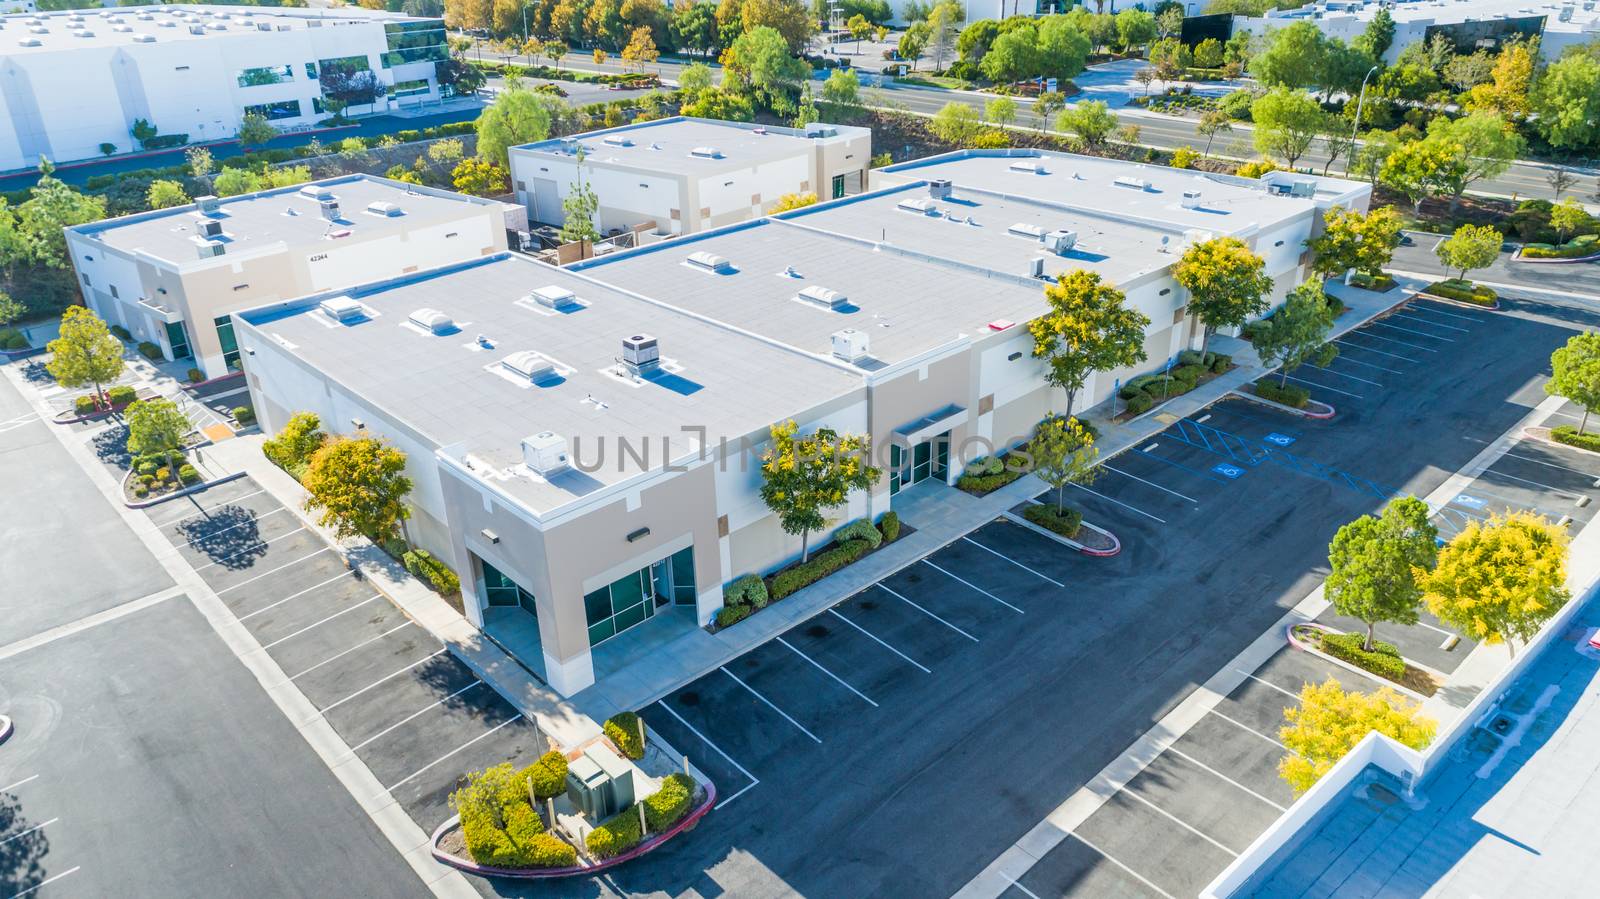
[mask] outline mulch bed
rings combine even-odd
[[[1416,667],[1407,660],[1404,675],[1397,681],[1348,659],[1339,658],[1321,649],[1320,645],[1323,634],[1332,632],[1306,625],[1298,625],[1293,628],[1293,634],[1299,641],[1312,647],[1312,651],[1352,666],[1382,681],[1395,683],[1423,696],[1432,696],[1436,694],[1440,686],[1431,673]]]

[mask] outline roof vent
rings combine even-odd
[[[514,374],[533,382],[537,382],[552,377],[556,374],[554,365],[547,357],[535,351],[525,350],[510,354],[501,361],[502,367]]]
[[[205,26],[197,24],[193,24],[189,26],[189,31],[192,35],[201,36],[205,35]]]
[[[1181,207],[1187,209],[1196,209],[1200,207],[1201,203],[1201,191],[1191,189],[1182,192],[1181,203]]]
[[[195,198],[195,204],[199,212],[207,214],[213,214],[219,211],[220,207],[220,199],[213,195],[203,195]]]
[[[319,302],[319,309],[324,313],[339,322],[347,323],[365,318],[366,310],[359,302],[347,296],[338,296]]]
[[[523,461],[529,469],[542,476],[548,477],[568,469],[569,461],[566,439],[550,431],[543,431],[523,439],[522,443]]]
[[[801,289],[797,294],[797,299],[807,303],[831,310],[836,311],[848,305],[848,300],[847,296],[837,291],[817,285],[810,285]]]
[[[197,238],[196,241],[198,258],[203,259],[208,259],[224,255],[225,251],[225,246],[222,242],[211,240],[206,240]]]
[[[420,308],[409,315],[409,321],[415,325],[436,334],[446,333],[454,329],[453,319],[444,313],[430,308]]]
[[[603,137],[602,142],[607,145],[617,147],[629,147],[633,146],[633,141],[627,136],[620,134],[611,134]]]
[[[334,198],[334,194],[330,186],[315,184],[310,184],[300,189],[299,193],[301,196],[320,201]]]
[[[869,354],[870,347],[869,334],[853,328],[846,328],[831,334],[832,355],[850,363],[856,363],[866,358]]]
[[[132,37],[132,41],[144,43],[152,43],[156,41],[156,37],[154,35],[144,34],[136,34]]]
[[[1036,159],[1025,159],[1011,163],[1008,167],[1010,171],[1033,174],[1049,174],[1043,162]]]
[[[630,374],[636,377],[646,376],[656,371],[660,366],[659,344],[656,338],[647,334],[638,334],[623,339],[622,363]]]
[[[897,203],[897,208],[925,215],[937,214],[938,210],[936,205],[930,198],[918,197],[905,199]]]
[[[572,291],[556,285],[550,285],[535,289],[530,293],[528,298],[540,305],[552,309],[558,309],[576,303],[576,296]]]
[[[383,201],[374,201],[366,206],[366,211],[370,214],[385,217],[396,217],[405,214],[402,208],[398,203]]]
[[[936,200],[942,200],[947,199],[951,196],[953,189],[953,184],[951,180],[947,179],[931,179],[928,183],[928,193],[930,198]]]
[[[686,261],[691,266],[716,273],[730,273],[733,269],[732,263],[722,256],[705,251],[696,251],[688,256]]]
[[[340,206],[337,200],[330,199],[319,200],[320,215],[324,219],[331,222],[337,222],[341,220]]]
[[[1072,250],[1076,243],[1078,237],[1077,232],[1063,229],[1056,229],[1044,235],[1042,241],[1046,249],[1058,255],[1065,255]]]
[[[837,129],[831,126],[825,125],[818,125],[811,128],[806,132],[806,136],[810,138],[827,138],[836,137],[838,133]]]
[[[722,152],[717,147],[702,146],[690,149],[690,155],[697,158],[718,159],[723,158]]]
[[[1044,229],[1040,226],[1027,223],[1015,223],[1007,229],[1009,234],[1016,236],[1024,237],[1036,240],[1042,239],[1045,233]]]
[[[1143,179],[1127,176],[1117,176],[1112,182],[1114,186],[1142,191],[1148,190],[1150,186],[1149,182]]]

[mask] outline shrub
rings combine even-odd
[[[90,414],[96,411],[98,407],[97,399],[91,395],[86,395],[75,398],[74,403],[74,410],[77,415],[82,416]]]
[[[900,531],[900,522],[897,513],[891,510],[885,513],[878,524],[885,542],[892,542],[898,538]]]
[[[640,828],[639,814],[635,806],[632,806],[590,831],[586,838],[586,845],[591,854],[599,858],[611,858],[624,852],[638,844],[644,836]]]
[[[0,349],[13,350],[23,349],[29,346],[25,336],[19,331],[13,328],[0,328]]]
[[[1600,452],[1600,434],[1590,433],[1579,434],[1576,428],[1570,425],[1561,425],[1552,429],[1551,434],[1552,438],[1560,443],[1578,448],[1596,452]]]
[[[325,442],[327,435],[320,431],[320,420],[315,413],[303,412],[294,415],[275,438],[264,441],[263,451],[268,459],[293,474],[298,469],[303,469],[311,457]]]
[[[1129,398],[1126,404],[1125,411],[1131,415],[1137,415],[1149,411],[1154,405],[1154,400],[1150,395],[1140,392]]]
[[[840,543],[857,539],[865,540],[871,549],[875,549],[882,543],[882,535],[872,523],[869,518],[863,518],[852,522],[834,532],[834,539]]]
[[[1300,409],[1304,408],[1309,402],[1309,391],[1297,385],[1281,385],[1272,381],[1259,381],[1254,386],[1255,394],[1265,399]]]
[[[773,599],[780,599],[839,570],[858,559],[871,549],[870,543],[861,539],[843,541],[833,548],[816,556],[805,562],[779,572],[771,580],[769,591]]]
[[[763,608],[769,599],[765,582],[759,576],[751,574],[737,579],[724,591],[725,606],[747,606],[753,609]]]
[[[719,627],[728,627],[741,621],[748,617],[753,611],[752,607],[743,605],[726,605],[716,613],[716,622]]]
[[[148,487],[154,483],[155,477],[153,469],[150,473],[138,475],[140,483]]]
[[[502,812],[505,822],[505,828],[496,826],[493,815],[475,811],[462,814],[463,833],[469,854],[480,864],[510,868],[551,867],[568,867],[576,864],[576,849],[555,836],[545,832],[539,815],[525,800],[520,803],[509,804]]]
[[[606,720],[603,727],[604,733],[624,756],[630,759],[637,760],[644,756],[644,744],[641,734],[643,724],[640,718],[633,712],[625,711],[617,714]]]
[[[107,398],[112,405],[124,405],[132,403],[136,398],[136,392],[133,387],[125,385],[115,385],[106,390]]]
[[[1201,366],[1203,359],[1203,355],[1199,350],[1185,349],[1178,354],[1177,361],[1179,366]]]
[[[171,469],[168,467],[159,467],[155,474],[155,479],[158,481],[165,482],[171,478]]]
[[[695,790],[695,782],[686,774],[679,772],[668,776],[663,781],[661,789],[644,800],[646,822],[650,832],[660,832],[677,822],[688,812]]]
[[[145,460],[137,463],[136,468],[137,473],[141,475],[148,475],[153,476],[159,467],[157,462]]]
[[[1031,522],[1069,539],[1075,538],[1082,524],[1082,512],[1072,508],[1060,509],[1054,505],[1030,504],[1024,511],[1024,517]]]
[[[143,498],[149,495],[149,487],[143,483],[138,483],[133,488],[134,497]]]
[[[137,347],[138,351],[148,359],[153,361],[162,359],[162,353],[159,346],[149,341],[141,341]]]
[[[189,368],[187,374],[187,376],[191,383],[199,383],[205,379],[204,373],[199,368]]]
[[[192,465],[184,464],[178,470],[178,476],[182,483],[186,485],[195,483],[200,480],[200,474]]]
[[[255,415],[252,407],[246,406],[240,406],[233,409],[232,414],[236,421],[241,425],[247,426],[254,423],[255,419]]]
[[[997,456],[984,456],[973,460],[965,469],[963,474],[977,476],[995,475],[1004,472],[1005,468],[1003,459]]]
[[[1423,290],[1426,293],[1465,303],[1488,306],[1493,305],[1497,299],[1497,293],[1490,288],[1455,279],[1447,279],[1430,285]]]
[[[1190,384],[1190,390],[1206,370],[1196,363],[1192,365],[1179,365],[1172,370],[1172,376],[1176,379]]]
[[[121,340],[126,341],[131,339],[131,333],[123,326],[116,324],[113,324],[108,327],[112,334]]]
[[[1000,149],[1010,147],[1012,142],[1009,136],[1005,131],[998,129],[986,129],[978,134],[970,143],[971,147],[977,149]]]
[[[434,591],[443,595],[450,595],[460,591],[459,578],[449,567],[423,549],[406,550],[401,543],[400,559],[406,570],[416,577],[426,582]]]
[[[1398,683],[1405,675],[1405,662],[1394,645],[1380,641],[1374,641],[1374,650],[1369,652],[1363,648],[1365,636],[1357,633],[1335,634],[1323,633],[1319,641],[1322,649],[1330,655]]]
[[[553,798],[565,793],[568,762],[565,756],[559,751],[551,750],[521,771],[521,779],[525,782],[531,781],[532,789],[536,798],[540,800]]]
[[[1232,364],[1232,355],[1219,353],[1212,356],[1211,366],[1213,373],[1225,373]]]

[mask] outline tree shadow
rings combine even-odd
[[[55,379],[48,371],[43,361],[35,361],[23,364],[22,371],[25,380],[31,384],[48,384],[55,383]]]
[[[410,673],[414,680],[428,688],[437,698],[443,708],[464,712],[487,726],[498,725],[516,714],[514,707],[488,683],[467,689],[478,678],[475,673],[450,652],[432,657],[417,667]]]
[[[236,505],[221,507],[202,516],[188,519],[177,526],[178,534],[195,549],[203,554],[215,565],[230,570],[250,569],[269,549],[268,544],[260,537],[259,526],[251,509]]]
[[[127,444],[129,433],[126,424],[119,423],[96,434],[91,440],[91,447],[97,458],[103,463],[117,470],[126,471],[131,465],[131,456]]]
[[[35,889],[46,879],[42,860],[49,850],[49,841],[42,829],[31,829],[39,826],[22,815],[20,801],[10,793],[0,794],[0,895],[19,896]]]

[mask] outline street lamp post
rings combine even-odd
[[[1357,111],[1352,128],[1352,144],[1347,157],[1346,176],[1350,173],[1357,150],[1357,136],[1361,119],[1368,82],[1372,74],[1378,71],[1379,65],[1373,65],[1366,74],[1363,79],[1358,100]]]

